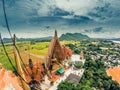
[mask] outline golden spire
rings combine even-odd
[[[22,78],[19,79],[21,80],[21,83],[24,89],[24,90],[30,90],[29,86],[26,83],[25,81],[26,81],[26,79],[22,67],[21,66],[20,58],[15,45],[16,45],[16,37],[14,33],[14,42],[13,43],[14,44],[14,57],[15,57],[16,67],[17,68],[17,71],[19,75],[21,75]],[[22,78],[24,78],[22,79]],[[23,80],[23,79],[25,79]],[[25,80],[25,81],[24,80]]]
[[[84,54],[82,50],[81,49],[80,55],[80,59],[84,59]]]

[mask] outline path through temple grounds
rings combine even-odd
[[[74,74],[80,76],[81,78],[84,72],[84,69],[74,70],[71,68],[69,70],[65,71],[64,76],[60,77],[57,81],[54,82],[54,85],[49,88],[49,90],[57,90],[57,85],[58,87],[59,83],[62,83],[60,82],[66,80],[66,79],[70,74]]]

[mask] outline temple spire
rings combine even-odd
[[[16,45],[16,35],[14,33],[14,38],[13,45]]]
[[[55,30],[55,36],[57,36],[57,30]]]
[[[82,50],[80,53],[80,59],[84,60],[82,59],[84,59],[84,54]]]
[[[26,80],[23,69],[22,68],[19,54],[18,53],[16,46],[16,37],[14,33],[14,38],[13,39],[14,43],[13,41],[14,49],[14,54],[16,65],[17,70],[18,74],[23,78],[20,78],[21,84],[22,85],[24,90],[30,90],[29,86],[27,85],[25,81],[26,81]]]

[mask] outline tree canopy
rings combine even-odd
[[[87,59],[84,65],[85,71],[78,85],[77,86],[73,83],[66,81],[61,82],[58,86],[58,90],[95,90],[93,89],[100,90],[120,90],[120,85],[115,81],[113,81],[111,77],[107,76],[104,64],[102,60],[94,60],[96,61],[91,60],[89,56],[87,55],[86,54],[87,58]]]

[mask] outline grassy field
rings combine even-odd
[[[21,55],[22,58],[25,63],[27,63],[29,59],[29,57],[34,61],[36,62],[39,61],[42,63],[43,61],[44,63],[45,57],[47,54],[50,42],[37,42],[30,44],[30,41],[21,41],[23,42],[18,42],[16,43],[18,48],[19,48]],[[10,70],[14,70],[13,69],[8,60],[5,54],[4,55],[4,51],[1,45],[0,46],[0,63],[2,63],[3,67]],[[10,57],[13,64],[15,65],[14,55],[13,52],[13,48],[12,43],[6,43],[5,46],[8,53]],[[77,42],[75,41],[63,41],[59,42],[63,45],[66,44],[70,44],[70,43],[74,44]],[[35,54],[36,55],[31,55],[31,54]]]
[[[13,71],[13,69],[8,59],[5,55],[0,55],[0,63],[2,63],[2,66],[5,68]],[[15,61],[11,58],[11,60],[13,64],[14,65],[15,65]]]
[[[45,56],[47,54],[49,45],[49,42],[38,42],[40,43],[36,43],[32,45],[30,45],[30,50],[28,51],[34,54],[41,55]]]

